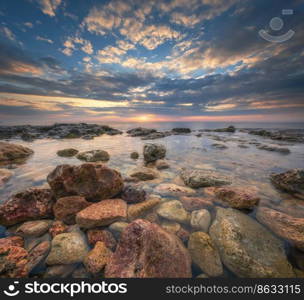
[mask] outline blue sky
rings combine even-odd
[[[304,72],[304,36],[303,32],[304,0],[287,1],[279,0],[185,0],[151,1],[43,0],[1,0],[0,7],[0,119],[2,123],[49,123],[61,121],[86,121],[90,122],[131,121],[275,121],[298,122],[304,119]],[[282,43],[270,43],[257,34],[262,28],[274,36],[280,36],[292,29],[295,33],[292,38]],[[282,29],[274,31],[268,23],[274,17],[280,17],[284,23]],[[282,9],[293,9],[293,15],[282,15]]]

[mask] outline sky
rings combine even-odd
[[[0,0],[0,125],[11,124],[43,124],[59,122],[152,122],[199,121],[293,122],[304,121],[304,0],[149,0],[110,0]],[[283,42],[271,42],[259,35],[260,29],[274,37],[283,37],[291,31],[293,35]]]

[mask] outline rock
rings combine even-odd
[[[191,211],[203,209],[209,209],[213,208],[213,203],[211,199],[202,197],[184,197],[186,196],[182,197],[181,196],[180,200],[183,206],[187,211]]]
[[[127,131],[128,134],[133,137],[141,136],[145,136],[155,132],[157,131],[154,129],[150,129],[139,127],[137,128],[135,128]]]
[[[223,275],[223,268],[219,253],[210,237],[207,233],[203,232],[195,232],[190,235],[188,245],[188,249],[190,253],[192,259],[195,264],[200,267],[201,270],[211,277],[215,277]]]
[[[155,167],[159,170],[167,169],[171,167],[170,166],[165,160],[157,160],[155,163]]]
[[[22,278],[27,277],[28,273],[28,269],[27,265],[28,261],[28,252],[23,248],[15,246],[4,246],[0,247],[0,278]]]
[[[11,237],[1,238],[0,241],[0,247],[4,247],[15,246],[23,248],[24,246],[24,241],[22,237],[18,236],[9,236]]]
[[[174,200],[170,201],[164,202],[157,208],[157,211],[158,215],[164,218],[169,220],[174,221],[181,223],[189,223],[190,219],[190,217],[189,213],[185,210],[184,209],[180,201]]]
[[[60,220],[69,225],[75,224],[76,223],[75,218],[76,218],[76,214],[85,208],[91,205],[92,203],[87,202],[84,197],[76,196],[67,196],[69,197],[64,197],[57,200],[57,201],[53,207],[54,215],[57,220]]]
[[[27,267],[29,272],[30,272],[37,266],[42,262],[43,262],[49,252],[51,247],[51,243],[48,241],[44,241],[39,244],[29,252]]]
[[[123,222],[119,221],[120,222],[115,222],[111,224],[108,228],[113,234],[117,240],[118,239],[120,238],[120,235],[123,231],[129,224],[127,222]]]
[[[86,135],[82,136],[82,139],[86,140],[90,140],[94,139],[95,136],[93,135]]]
[[[112,254],[112,252],[107,248],[103,242],[99,241],[98,241],[94,247],[86,256],[84,260],[84,264],[87,271],[92,274],[96,275],[102,271],[111,258]]]
[[[161,223],[161,225],[160,226],[167,231],[173,233],[173,234],[177,234],[177,232],[181,229],[181,225],[179,223],[171,221],[165,220]]]
[[[86,267],[78,267],[72,274],[72,278],[84,279],[89,278],[90,278],[90,275],[85,268]]]
[[[215,221],[213,223],[210,228],[209,233],[213,241],[217,247],[220,253],[221,259],[225,266],[239,277],[256,278],[286,278],[295,276],[291,266],[288,261],[285,253],[283,243],[262,226],[250,217],[239,211],[231,208],[226,209],[218,207]]]
[[[11,171],[6,169],[0,168],[0,187],[1,187],[12,177],[14,173]]]
[[[130,155],[131,158],[134,159],[138,159],[139,157],[139,153],[137,152],[132,152]]]
[[[17,234],[22,236],[23,237],[38,237],[42,235],[48,231],[52,223],[52,220],[39,220],[35,221],[27,221],[17,228],[16,233]]]
[[[182,242],[186,243],[188,240],[190,235],[189,231],[185,229],[182,226],[179,231],[178,229],[177,233],[176,231],[176,236],[181,239]]]
[[[48,175],[47,180],[50,186],[58,198],[75,195],[82,196],[89,200],[99,201],[103,199],[111,198],[120,193],[123,187],[123,180],[121,174],[117,171],[109,168],[102,164],[85,163],[79,166],[63,165],[58,166]]]
[[[25,221],[38,219],[50,217],[52,216],[52,207],[54,203],[54,198],[51,190],[47,189],[30,188],[23,192],[18,193],[14,195],[7,201],[0,205],[0,225],[6,226],[10,226]]]
[[[72,232],[68,233],[64,233],[56,235],[52,241],[51,251],[46,260],[47,265],[70,264],[82,262],[89,250],[88,246],[85,240],[84,234],[77,232]]]
[[[283,191],[294,194],[304,195],[304,169],[292,169],[283,173],[275,174],[271,174],[270,179],[274,186]]]
[[[160,144],[145,144],[144,146],[143,153],[145,162],[153,162],[159,159],[163,159],[164,158],[166,154],[166,147]]]
[[[11,162],[15,160],[23,159],[27,158],[34,153],[31,149],[28,148],[21,145],[13,144],[5,142],[0,142],[0,162]]]
[[[229,187],[225,187],[215,188],[214,193],[215,191],[215,196],[222,201],[228,204],[230,207],[240,209],[248,209],[253,207],[259,203],[260,199],[255,190],[249,187],[237,187],[227,186]]]
[[[141,139],[144,140],[152,140],[166,137],[167,136],[171,135],[170,133],[166,132],[155,132],[151,133],[148,135],[142,137]]]
[[[191,129],[187,128],[173,128],[172,131],[173,134],[184,134],[191,133]]]
[[[198,279],[204,279],[209,278],[207,275],[202,273],[202,274],[199,275],[195,278]]]
[[[129,204],[138,203],[146,200],[146,194],[145,190],[136,188],[132,186],[125,186],[123,189],[121,196],[121,198]]]
[[[266,226],[278,236],[286,240],[287,240],[297,248],[304,251],[304,218],[295,218],[284,213],[265,207],[259,207],[258,211],[256,216],[259,222],[260,222]]]
[[[77,155],[79,151],[75,149],[71,148],[66,148],[68,149],[65,149],[57,151],[57,155],[63,157],[72,157],[76,155],[76,153]]]
[[[138,219],[127,226],[122,235],[116,250],[111,259],[106,266],[105,273],[105,278],[191,278],[191,260],[187,251],[179,239],[174,235],[169,233],[156,224],[151,223],[145,220]]]
[[[153,208],[159,204],[161,200],[158,198],[154,197],[150,197],[149,199],[143,202],[136,204],[130,205],[129,204],[127,213],[128,215],[128,220],[132,221],[133,220],[143,216]]]
[[[52,238],[54,238],[56,235],[67,232],[68,228],[68,226],[67,226],[61,221],[54,221],[50,228],[49,227],[49,232]]]
[[[89,229],[87,232],[88,243],[92,246],[93,246],[98,242],[103,242],[108,249],[113,250],[115,249],[116,245],[116,241],[113,235],[110,231],[104,229],[100,229],[96,228],[97,229]]]
[[[218,186],[227,185],[231,183],[231,181],[228,177],[215,172],[210,170],[183,170],[181,173],[181,177],[184,182],[186,186],[188,186],[192,188],[197,188],[214,186]]]
[[[234,126],[230,126],[226,128],[216,129],[212,131],[216,132],[224,132],[233,133],[237,130],[236,129]]]
[[[125,219],[127,216],[127,206],[126,202],[120,199],[108,199],[92,205],[79,212],[76,216],[76,221],[79,226],[85,228],[91,228],[99,226],[103,226],[108,225],[117,221]]]
[[[167,183],[163,183],[156,186],[155,191],[157,193],[162,194],[160,195],[175,196],[188,195],[192,195],[196,194],[196,192],[195,190],[188,187],[180,186],[175,184]]]
[[[110,158],[109,153],[103,150],[90,150],[92,151],[87,151],[79,153],[76,157],[80,160],[82,160],[88,162],[97,162],[102,161],[104,162],[109,160]]]
[[[211,220],[211,216],[208,210],[204,209],[200,209],[202,210],[196,210],[192,211],[191,216],[190,225],[191,223],[192,228],[199,231],[208,232]]]
[[[226,145],[217,143],[213,143],[215,144],[212,144],[212,147],[220,150],[224,150],[228,148]]]
[[[77,264],[72,264],[70,265],[56,265],[48,267],[44,274],[43,273],[43,278],[66,278],[73,273],[73,271],[77,268]]]
[[[154,179],[158,177],[158,173],[152,169],[151,168],[141,167],[137,167],[139,168],[135,168],[130,174],[130,177],[136,178],[141,181],[153,180]]]
[[[278,147],[266,145],[261,145],[256,147],[260,150],[264,150],[268,151],[281,153],[284,154],[289,154],[290,152],[291,151],[287,148]]]

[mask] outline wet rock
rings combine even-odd
[[[88,241],[91,246],[93,246],[98,242],[103,242],[108,249],[113,250],[115,249],[116,245],[116,241],[112,233],[109,231],[105,229],[101,229],[95,228],[97,229],[90,229],[87,231],[87,235]]]
[[[181,225],[179,223],[167,220],[164,220],[160,225],[162,228],[169,232],[174,233],[172,234],[177,234],[177,232],[181,229]]]
[[[156,160],[165,158],[166,152],[166,147],[160,144],[145,144],[144,146],[143,153],[145,162],[147,162],[147,163],[156,161]]]
[[[89,200],[98,201],[104,199],[111,198],[120,193],[123,187],[123,180],[121,174],[117,171],[109,168],[102,164],[85,163],[79,166],[63,165],[58,166],[48,175],[47,180],[55,195],[59,198],[67,196],[77,195],[82,196]]]
[[[87,271],[92,274],[96,275],[102,272],[104,268],[111,258],[112,254],[112,253],[106,246],[103,242],[99,241],[98,241],[92,250],[88,253],[84,259],[84,264]]]
[[[270,179],[274,186],[283,191],[294,194],[298,194],[302,196],[304,196],[304,169],[292,169],[283,173],[275,174],[271,174]]]
[[[64,149],[57,151],[57,155],[63,157],[72,157],[76,155],[76,153],[77,155],[79,151],[75,149],[71,148],[66,148],[68,149]]]
[[[182,227],[181,226],[180,230],[177,231],[176,234],[177,237],[180,238],[181,241],[185,243],[187,243],[188,240],[190,235],[190,232]]]
[[[188,249],[190,253],[192,259],[195,264],[200,267],[200,269],[210,277],[215,277],[223,275],[223,268],[219,253],[210,237],[207,233],[203,232],[195,232],[190,235],[188,243]]]
[[[159,204],[161,200],[158,198],[154,197],[150,197],[149,199],[143,202],[137,204],[129,205],[127,215],[128,213],[128,220],[133,220],[143,216],[152,209]]]
[[[167,169],[171,167],[170,166],[165,160],[157,160],[155,163],[155,167],[159,170]]]
[[[42,235],[48,231],[52,223],[52,220],[38,220],[34,221],[27,221],[17,228],[16,233],[17,234],[22,236],[23,237],[38,237]]]
[[[10,226],[25,221],[38,219],[50,217],[52,216],[52,207],[54,203],[54,198],[51,190],[47,189],[30,188],[23,192],[18,193],[14,195],[7,201],[0,206],[0,225],[6,226]]]
[[[22,278],[27,277],[28,273],[28,269],[27,265],[28,261],[28,252],[23,248],[15,246],[4,246],[0,247],[0,278]]]
[[[166,132],[154,132],[152,133],[151,133],[145,136],[141,137],[142,140],[153,140],[161,138],[163,138],[170,135],[170,133]]]
[[[218,132],[224,132],[233,133],[237,130],[236,129],[234,126],[230,126],[226,128],[222,128],[213,130],[211,131]]]
[[[295,133],[296,132],[291,132],[287,130],[277,131],[269,131],[261,129],[262,130],[258,129],[259,130],[249,130],[248,133],[254,135],[263,136],[261,137],[269,138],[273,140],[277,140],[291,142],[300,142],[300,143],[304,141],[303,134]]]
[[[81,137],[83,138],[82,139],[86,140],[90,140],[94,139],[95,135],[85,135]]]
[[[41,263],[42,263],[48,254],[50,250],[51,246],[51,243],[48,241],[44,241],[39,244],[29,252],[27,267],[29,272],[32,270]]]
[[[217,247],[220,253],[221,259],[225,266],[238,276],[252,278],[280,278],[295,277],[292,268],[287,259],[284,249],[283,243],[262,226],[250,217],[239,211],[231,208],[226,209],[218,207],[215,221],[213,223],[210,228],[209,233],[213,241]]]
[[[152,133],[156,132],[156,130],[155,129],[151,129],[139,127],[137,128],[131,129],[127,131],[128,134],[133,137],[142,136],[146,136]]]
[[[223,144],[215,143],[216,144],[212,144],[212,147],[220,150],[224,150],[228,148],[227,146]]]
[[[108,228],[113,234],[117,240],[118,239],[119,239],[121,234],[125,228],[129,225],[129,223],[120,221],[116,222],[115,222],[111,224]]]
[[[92,151],[87,151],[79,153],[76,157],[80,160],[82,160],[88,162],[97,162],[102,161],[104,162],[109,160],[110,158],[110,157],[107,151],[101,150],[90,150]]]
[[[277,235],[283,239],[287,240],[297,248],[304,251],[304,218],[295,218],[284,213],[265,207],[260,207],[257,212],[256,216],[259,222],[266,226]]]
[[[133,187],[134,186],[125,186],[122,192],[121,197],[121,198],[129,204],[138,203],[146,200],[146,194],[145,190]]]
[[[191,216],[190,225],[191,223],[192,228],[199,231],[208,232],[211,220],[211,216],[208,210],[204,209],[200,209],[202,210],[196,210],[192,211]]]
[[[49,227],[49,232],[52,238],[54,238],[56,235],[67,232],[68,228],[67,224],[66,226],[62,221],[54,221],[50,228]]]
[[[181,196],[180,200],[183,206],[187,211],[191,211],[203,209],[209,209],[213,208],[213,203],[211,199],[207,197],[184,197],[186,196],[182,197]]]
[[[185,184],[186,185],[192,188],[197,188],[214,186],[218,186],[227,185],[231,183],[231,181],[228,177],[213,171],[209,170],[183,170],[180,175]]]
[[[191,277],[191,260],[187,251],[180,240],[174,235],[169,233],[157,225],[144,220],[138,219],[130,224],[123,232],[116,250],[112,258],[108,263],[105,270],[105,278],[187,278]]]
[[[182,223],[189,223],[190,219],[190,215],[189,214],[183,207],[180,201],[174,200],[170,201],[168,201],[161,204],[157,209],[157,211],[158,215],[166,219]]]
[[[152,180],[158,177],[158,173],[154,170],[150,168],[144,167],[139,167],[130,172],[129,176],[137,179],[141,181],[145,181]]]
[[[68,265],[56,265],[48,267],[46,271],[43,275],[43,278],[66,278],[73,273],[77,266],[77,264],[72,264]]]
[[[5,142],[0,142],[0,162],[10,162],[16,160],[23,159],[27,158],[34,153],[31,149],[28,148],[21,145],[14,144]]]
[[[189,128],[173,128],[172,131],[173,134],[186,134],[191,133],[191,129]]]
[[[92,203],[87,202],[84,197],[76,196],[67,196],[69,197],[64,197],[57,200],[57,201],[53,207],[54,215],[57,220],[60,220],[69,225],[75,224],[76,223],[75,218],[76,218],[76,214],[85,208],[91,205]]]
[[[15,246],[24,248],[24,241],[22,237],[18,236],[9,236],[11,237],[1,238],[0,241],[0,248],[3,247]]]
[[[52,241],[51,251],[46,260],[47,265],[70,264],[82,262],[84,258],[87,254],[89,250],[87,243],[86,243],[84,234],[77,232],[72,232],[68,233],[64,233],[56,235]]]
[[[134,159],[138,159],[139,157],[139,153],[137,152],[132,152],[130,155],[131,158]]]
[[[85,279],[90,278],[90,275],[85,268],[81,266],[77,268],[72,274],[72,278]]]
[[[76,221],[79,226],[85,228],[91,228],[95,227],[108,225],[117,221],[125,219],[127,216],[127,206],[126,202],[120,199],[108,199],[102,201],[98,203],[93,204],[81,211],[76,215]]]
[[[155,187],[155,192],[161,194],[161,195],[174,196],[189,195],[193,195],[197,192],[196,191],[188,187],[180,186],[175,184],[167,183],[163,183]]]
[[[260,150],[264,150],[272,152],[276,152],[284,154],[289,154],[290,152],[290,150],[288,148],[278,147],[266,145],[261,145],[256,147]]]
[[[14,173],[11,171],[7,169],[2,169],[1,167],[0,172],[0,187],[1,187],[12,177]]]
[[[214,188],[215,195],[217,198],[226,203],[231,207],[233,208],[242,209],[248,209],[253,207],[259,203],[260,199],[256,192],[253,188],[247,187],[234,187],[230,186],[226,187]]]

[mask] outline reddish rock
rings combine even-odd
[[[180,200],[183,206],[187,211],[191,211],[203,209],[209,209],[213,207],[213,203],[211,199],[199,197],[181,197]]]
[[[0,241],[0,247],[6,247],[11,246],[24,247],[24,241],[22,237],[18,236],[10,236],[12,237],[1,238]]]
[[[87,202],[85,198],[84,197],[76,196],[71,196],[67,197],[59,198],[53,207],[54,215],[57,220],[60,220],[69,225],[75,224],[75,218],[77,213],[92,204],[88,202]]]
[[[136,188],[131,186],[125,186],[123,190],[121,196],[121,198],[129,204],[132,204],[142,202],[145,200],[146,200],[146,194],[145,190]]]
[[[13,144],[5,142],[0,142],[0,162],[8,162],[20,159],[24,159],[33,154],[33,151],[30,149],[21,145]]]
[[[7,201],[4,204],[0,205],[0,225],[7,226],[13,225],[21,222],[49,217],[53,216],[52,209],[54,202],[54,198],[51,190],[47,189],[30,188],[23,192],[18,193],[13,196]]]
[[[87,231],[87,235],[88,241],[91,246],[94,246],[98,241],[103,242],[108,249],[114,250],[116,246],[116,241],[113,235],[110,231],[102,229],[97,229],[99,228],[95,229],[90,229]]]
[[[89,200],[96,201],[111,198],[120,193],[123,187],[123,180],[121,174],[117,171],[109,168],[103,164],[95,163],[86,163],[79,166],[63,165],[58,166],[48,175],[47,180],[51,188],[54,192],[57,198],[76,195],[82,196]]]
[[[4,247],[0,247],[0,277],[3,278],[20,278],[27,277],[28,273],[28,265],[27,267],[28,259],[28,252],[23,248],[15,246],[2,246]]]
[[[188,240],[190,235],[189,231],[188,231],[185,229],[181,227],[176,233],[177,238],[178,236],[185,244]]]
[[[29,272],[35,268],[37,266],[45,259],[49,252],[51,247],[51,243],[49,241],[45,241],[40,243],[29,252],[28,261],[27,267]]]
[[[79,226],[83,228],[91,228],[95,227],[108,225],[116,221],[124,219],[127,217],[127,206],[126,202],[120,199],[108,199],[102,201],[98,203],[93,204],[81,211],[76,215],[76,221]]]
[[[277,235],[284,239],[288,240],[291,243],[297,248],[304,251],[304,218],[295,218],[284,213],[268,208],[264,207],[260,207],[257,212],[256,218],[257,216],[258,221],[265,225],[272,231]]]
[[[67,226],[61,221],[54,221],[52,225],[49,230],[49,232],[53,239],[56,235],[67,232],[68,230],[68,226]]]
[[[108,263],[105,270],[105,278],[188,278],[192,276],[191,271],[191,260],[188,252],[180,240],[173,234],[166,231],[156,224],[151,223],[145,220],[138,219],[126,227],[122,234],[115,253],[112,258]]]

